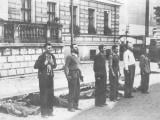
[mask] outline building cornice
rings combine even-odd
[[[124,4],[118,1],[108,0],[95,0],[93,1],[100,2],[108,4],[120,6]],[[94,0],[90,0],[92,1]]]

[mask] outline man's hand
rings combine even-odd
[[[114,72],[112,73],[113,77],[117,77],[116,76]]]
[[[84,81],[83,76],[80,76],[80,79],[82,83]]]
[[[146,73],[142,71],[141,70],[141,74],[144,75]]]
[[[129,73],[129,70],[128,69],[124,71],[128,72],[126,73]]]
[[[99,80],[97,81],[101,80],[101,77],[96,77],[96,80]]]
[[[73,78],[71,76],[67,76],[67,80],[69,81]]]
[[[47,65],[48,63],[47,59],[46,61],[45,59],[44,65]]]
[[[121,74],[119,71],[119,76],[120,78]]]

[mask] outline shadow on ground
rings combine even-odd
[[[160,84],[154,84],[150,86],[150,93],[148,94],[143,94],[139,92],[134,93],[134,98],[131,99],[127,99],[121,98],[121,100],[116,103],[112,103],[108,101],[108,105],[104,107],[94,107],[87,110],[81,112],[77,115],[71,118],[70,120],[159,120],[160,118],[160,113],[159,115],[160,107],[160,99],[159,101],[160,95]]]
[[[158,71],[151,71],[151,74],[159,74],[160,72]]]

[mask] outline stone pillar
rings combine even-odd
[[[0,20],[0,43],[4,42],[4,21],[2,20]]]
[[[47,28],[47,37],[46,42],[50,41],[51,33],[50,27],[48,25]]]
[[[19,27],[17,26],[13,26],[15,27],[14,30],[14,43],[20,43],[21,41],[20,40],[19,29],[18,31]]]

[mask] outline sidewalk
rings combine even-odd
[[[37,76],[37,74],[31,74],[33,75],[21,76],[22,77],[2,78],[0,80],[0,99],[13,96],[21,95],[39,91],[39,84]],[[55,71],[54,86],[55,92],[55,96],[57,93],[58,95],[60,91],[65,90],[65,91],[69,89],[66,89],[68,84],[66,79],[65,76],[64,72],[62,70],[60,71]],[[93,61],[86,61],[88,62],[83,62],[80,67],[81,67],[82,72],[84,77],[84,82],[81,84],[85,84],[90,83],[95,81],[93,69]],[[153,71],[160,71],[160,69],[158,69],[158,65],[155,63],[151,63],[152,72]],[[140,70],[139,71],[138,61],[136,64],[136,75],[138,75]],[[121,73],[123,77],[123,64],[121,61],[120,63]],[[108,62],[106,66],[107,68],[108,71]],[[108,78],[108,73],[107,76]],[[108,79],[107,80],[108,82]]]
[[[135,96],[135,98],[127,100],[122,98],[118,103],[114,103],[110,101],[109,101],[108,97],[106,103],[108,104],[107,106],[102,108],[94,106],[94,99],[82,99],[79,101],[79,105],[82,110],[79,110],[75,112],[69,112],[66,108],[56,107],[54,108],[54,112],[53,112],[55,116],[46,118],[44,119],[51,120],[75,120],[77,116],[82,115],[81,120],[88,119],[93,120],[94,117],[95,120],[102,119],[104,118],[100,118],[96,119],[98,114],[102,117],[106,116],[109,116],[105,114],[112,114],[112,117],[117,116],[115,116],[115,112],[112,113],[113,108],[116,112],[118,111],[123,113],[120,114],[122,117],[124,113],[124,109],[121,109],[123,107],[123,108],[127,106],[132,103],[132,106],[135,106],[135,104],[140,103],[138,104],[145,102],[143,101],[148,101],[149,98],[146,98],[142,96],[140,101],[138,97],[141,96],[137,93]],[[27,94],[28,93],[35,92],[39,91],[37,75],[33,74],[34,75],[27,76],[23,78],[19,78],[13,79],[15,78],[5,79],[1,79],[0,82],[0,97],[2,98],[11,96]],[[55,71],[55,80],[54,84],[55,88],[55,93],[57,94],[64,89],[67,88],[67,81],[63,72],[64,71]],[[92,62],[89,62],[81,64],[81,68],[84,76],[84,83],[95,82],[94,78],[93,67]],[[0,120],[44,120],[39,113],[39,115],[31,115],[25,118],[18,117],[6,114],[0,113]],[[136,66],[136,74],[135,79],[134,86],[138,86],[140,82],[140,77],[138,63],[137,61]],[[151,84],[157,84],[157,80],[158,82],[160,77],[159,73],[158,74],[152,74]],[[160,68],[159,70],[157,63],[151,63],[151,67],[153,72],[160,72]],[[151,90],[152,94],[150,95],[159,95],[157,90]],[[123,75],[123,64],[124,63],[120,62],[122,77]],[[91,111],[91,115],[92,117],[88,117],[87,114],[88,111]],[[116,106],[120,105],[120,110],[116,110]],[[134,107],[132,111],[136,111],[138,110]],[[131,110],[129,113],[125,114],[130,115]],[[144,111],[143,107],[141,111]],[[108,65],[107,63],[107,67],[108,69]],[[156,87],[152,87],[152,89],[154,88]],[[65,92],[67,92],[66,89]],[[111,113],[107,113],[110,112],[112,112]],[[149,104],[144,104],[147,105]]]

